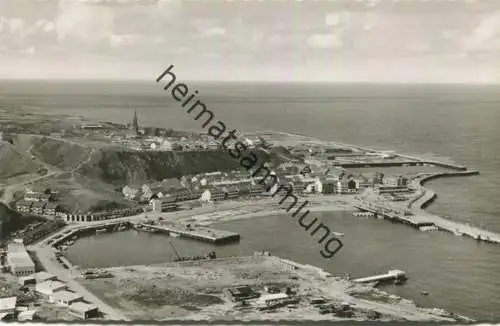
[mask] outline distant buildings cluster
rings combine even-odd
[[[25,192],[24,199],[16,203],[16,208],[20,213],[28,215],[28,214],[40,216],[56,216],[62,212],[60,205],[55,201],[55,195],[50,188],[26,188]]]
[[[174,188],[162,185],[144,185],[141,189],[127,186],[123,189],[124,196],[128,199],[150,204],[152,210],[158,212],[177,210],[182,202],[191,201],[197,201],[204,203],[235,199],[242,197],[250,197],[265,196],[275,192],[275,188],[268,191],[245,171],[239,170],[230,172],[213,172],[183,177],[181,183],[183,188]],[[289,166],[278,167],[277,178],[284,189],[300,195],[313,194],[354,194],[372,187],[376,193],[382,194],[408,191],[406,177],[402,176],[390,177],[377,172],[370,176],[355,176],[342,169],[333,168],[323,173],[316,173],[312,172],[299,174],[286,174],[285,171],[290,171]]]

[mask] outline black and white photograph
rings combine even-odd
[[[335,324],[393,322],[428,324],[494,323],[500,316],[500,0],[0,0],[0,323],[195,323]]]

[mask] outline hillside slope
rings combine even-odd
[[[227,151],[185,152],[145,152],[114,150],[107,149],[106,151],[99,151],[95,152],[89,162],[83,165],[78,172],[90,178],[95,178],[107,183],[123,185],[128,184],[139,184],[148,181],[160,181],[164,179],[171,178],[181,177],[182,175],[216,171],[227,171],[240,168],[239,162],[228,155]]]
[[[33,162],[24,155],[23,155],[16,150],[14,146],[7,142],[0,141],[0,179],[7,179],[13,177],[19,176],[25,174],[31,174],[36,173],[43,170],[43,166],[37,164]]]

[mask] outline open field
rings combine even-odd
[[[330,275],[310,266],[298,265],[298,269],[289,268],[295,264],[276,257],[260,256],[250,256],[201,261],[163,264],[159,265],[119,267],[106,269],[116,277],[105,279],[81,280],[82,284],[110,305],[123,311],[132,320],[191,319],[237,319],[241,320],[294,319],[331,320],[349,318],[357,320],[364,320],[376,317],[382,320],[453,320],[450,314],[442,311],[418,308],[411,302],[366,286],[355,285],[350,282]],[[265,311],[256,310],[256,299],[247,300],[247,305],[237,305],[223,295],[223,288],[245,285],[264,295],[264,286],[274,286],[283,290],[288,287],[294,292],[298,302],[292,305]],[[325,298],[326,304],[334,308],[335,312],[320,314],[318,306],[311,304],[308,300],[320,297]],[[339,310],[342,305],[349,309]]]

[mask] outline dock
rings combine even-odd
[[[426,230],[437,229],[441,231],[445,231],[460,236],[467,236],[478,241],[500,244],[500,234],[459,222],[455,221],[425,212],[424,208],[432,202],[437,196],[435,192],[422,186],[427,181],[440,177],[465,176],[476,175],[480,172],[476,170],[468,170],[464,171],[445,172],[431,173],[422,173],[412,181],[412,186],[419,194],[409,202],[406,208],[403,208],[399,211],[368,202],[360,202],[352,206],[364,212],[370,212],[385,219],[406,224],[421,230]],[[404,214],[408,212],[412,214]]]
[[[240,240],[240,235],[237,233],[205,227],[197,226],[189,226],[191,227],[170,223],[164,223],[159,225],[155,224],[147,224],[143,223],[139,225],[144,229],[150,229],[155,230],[169,234],[171,236],[179,237],[201,241],[218,244],[237,242]]]
[[[362,278],[361,278],[353,280],[353,282],[358,283],[368,283],[385,281],[398,280],[402,279],[400,280],[406,279],[406,274],[404,271],[398,270],[391,270],[387,272],[389,273]]]

